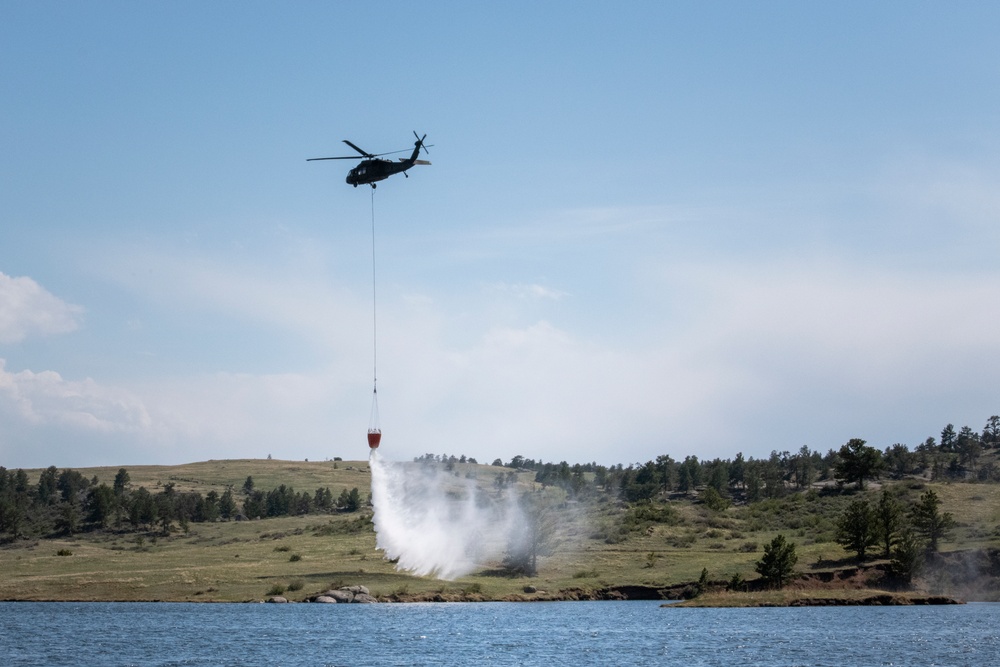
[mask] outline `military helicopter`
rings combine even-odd
[[[412,154],[409,158],[399,158],[399,162],[393,162],[379,157],[405,151],[396,151],[378,154],[372,154],[365,151],[347,139],[342,141],[366,158],[350,171],[345,181],[355,187],[361,184],[370,184],[372,188],[376,188],[376,182],[387,179],[391,175],[402,173],[408,178],[406,171],[415,165],[430,165],[430,161],[418,159],[421,149],[428,154],[427,147],[423,143],[426,136],[420,137],[414,130],[414,135],[417,139]],[[338,157],[324,157],[307,159],[307,161],[349,159],[358,159],[353,156],[340,156]]]

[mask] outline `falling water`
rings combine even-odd
[[[397,560],[396,568],[418,575],[452,580],[470,573],[483,565],[500,559],[521,516],[515,496],[509,493],[498,499],[490,496],[479,488],[475,480],[457,477],[434,466],[395,463],[383,460],[376,450],[371,452],[370,462],[376,543],[387,559]]]

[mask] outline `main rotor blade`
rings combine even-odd
[[[394,151],[378,154],[372,157],[377,157],[387,155],[402,153],[407,152],[409,152],[413,149],[403,149],[395,151]]]
[[[370,158],[375,157],[374,155],[367,152],[348,140],[343,140],[343,142],[351,147],[365,157]]]
[[[333,160],[346,159],[355,160],[359,159],[355,156],[339,156],[337,157],[329,157],[313,158],[307,159],[307,161],[328,160]]]

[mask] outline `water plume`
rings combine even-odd
[[[383,460],[376,450],[370,456],[376,544],[389,560],[396,561],[396,568],[418,575],[452,580],[470,573],[484,564],[501,558],[514,528],[521,520],[515,494],[509,493],[497,499],[482,491],[474,479],[456,477],[433,465],[396,463]]]

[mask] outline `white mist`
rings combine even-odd
[[[502,557],[513,528],[521,518],[514,493],[510,494],[498,501],[480,490],[475,480],[459,478],[432,465],[400,464],[383,460],[376,451],[372,451],[370,461],[376,544],[388,560],[397,560],[396,569],[451,581]]]

